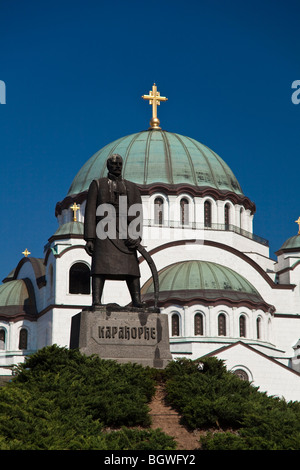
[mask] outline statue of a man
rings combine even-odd
[[[136,185],[122,178],[123,159],[116,153],[107,159],[108,176],[93,180],[89,188],[85,212],[84,231],[84,237],[88,254],[92,257],[92,269],[91,267],[93,307],[101,306],[101,300],[105,279],[116,280],[125,280],[127,284],[132,300],[132,306],[140,308],[144,307],[140,297],[140,272],[136,249],[141,240],[140,235],[134,238],[129,236],[128,231],[124,237],[124,210],[121,210],[123,201],[127,201],[127,209],[125,223],[125,230],[136,217],[128,215],[128,211],[134,204],[138,204],[140,209],[139,218],[142,222],[142,203],[140,193]],[[107,220],[107,232],[103,231],[103,224]],[[120,226],[121,217],[123,222],[123,232]],[[110,219],[106,218],[109,211]]]

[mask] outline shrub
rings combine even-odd
[[[28,358],[25,363],[16,368],[16,375],[12,381],[0,388],[0,450],[168,450],[176,448],[174,439],[159,430],[141,429],[150,423],[148,403],[154,395],[156,381],[165,383],[168,403],[179,412],[183,423],[191,429],[203,428],[210,431],[200,439],[203,450],[300,450],[300,402],[290,402],[269,396],[226,370],[223,362],[215,358],[200,358],[203,367],[198,367],[199,360],[193,361],[184,359],[171,362],[164,371],[158,371],[130,363],[124,364],[103,360],[96,356],[85,356],[77,351],[60,348],[54,345],[43,349]],[[138,429],[128,429],[129,426],[138,426]]]
[[[173,438],[165,434],[160,430],[135,430],[124,427],[119,431],[115,431],[107,434],[106,439],[107,449],[112,450],[149,450],[153,451],[158,450],[172,450],[177,447]]]
[[[167,401],[182,415],[182,422],[192,429],[201,428],[230,429],[230,432],[219,432],[209,433],[201,439],[202,449],[209,450],[229,449],[234,450],[300,450],[300,402],[286,402],[285,400],[269,396],[247,382],[241,380],[232,373],[227,371],[222,361],[215,358],[202,358],[199,360],[193,361],[185,359],[170,363],[166,371],[166,379]],[[199,361],[203,364],[202,369],[197,368]]]
[[[66,412],[76,408],[77,412],[91,415],[93,419],[97,419],[107,426],[138,425],[149,425],[148,408],[147,404],[153,395],[155,390],[154,383],[148,370],[136,364],[119,364],[113,361],[102,360],[97,356],[85,356],[77,351],[60,348],[55,345],[40,350],[35,354],[27,359],[25,363],[19,366],[14,383],[21,384],[32,393],[41,394],[55,400],[61,411]]]
[[[192,429],[204,427],[219,426],[224,426],[239,427],[241,417],[246,410],[248,404],[245,400],[245,396],[250,396],[256,389],[246,382],[242,381],[237,377],[227,371],[223,363],[215,358],[200,359],[204,366],[202,370],[198,370],[198,363],[194,361],[184,360],[177,361],[169,365],[166,372],[167,379],[166,386],[168,402],[179,411],[182,416],[182,422]]]
[[[76,351],[58,347],[54,345],[40,350],[28,358],[25,363],[16,368],[16,375],[13,381],[0,389],[0,449],[22,450],[29,449],[108,449],[110,445],[127,447],[131,445],[130,449],[154,445],[159,447],[159,442],[171,449],[174,442],[162,433],[131,431],[124,429],[120,432],[110,433],[106,431],[106,427],[135,426],[147,426],[150,422],[148,403],[154,394],[155,384],[151,376],[151,370],[135,364],[119,364],[113,361],[105,361],[96,356],[87,357]]]

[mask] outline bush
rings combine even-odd
[[[251,395],[256,390],[247,382],[242,381],[233,374],[229,373],[223,363],[215,358],[200,359],[204,367],[199,371],[197,362],[184,359],[169,364],[166,371],[167,380],[166,384],[167,396],[168,401],[182,416],[182,422],[192,429],[206,427],[223,426],[240,427],[240,420],[248,405],[245,398]]]
[[[0,389],[0,450],[37,449],[57,450],[66,449],[109,449],[109,445],[131,449],[154,445],[161,449],[159,442],[168,449],[174,447],[174,441],[161,433],[150,431],[129,431],[124,428],[118,432],[107,432],[106,427],[137,426],[148,426],[150,422],[148,403],[154,394],[155,384],[151,376],[151,370],[135,364],[119,364],[113,361],[104,361],[97,356],[87,357],[74,350],[69,350],[55,345],[40,350],[28,358],[25,363],[16,368],[16,375],[13,381]]]
[[[160,430],[135,430],[124,427],[122,430],[109,433],[106,436],[107,450],[152,450],[150,451],[159,450],[173,450],[176,446],[173,438],[165,434]]]
[[[0,450],[170,450],[176,448],[174,439],[157,430],[145,429],[150,423],[148,403],[154,395],[156,382],[164,382],[167,394],[167,402],[180,413],[182,422],[191,429],[207,429],[207,434],[200,439],[202,450],[300,450],[300,402],[290,402],[269,396],[226,370],[223,362],[215,358],[200,358],[203,367],[198,367],[198,362],[184,359],[171,362],[163,372],[133,364],[119,364],[113,361],[105,361],[96,356],[85,356],[77,351],[51,346],[38,351],[16,369],[16,375],[12,381],[0,388]],[[127,429],[134,425],[138,429]]]
[[[97,356],[85,356],[77,351],[59,348],[55,345],[50,347],[42,349],[28,359],[18,369],[14,383],[22,385],[32,393],[41,394],[55,400],[61,411],[65,413],[74,410],[91,416],[94,420],[97,419],[106,426],[121,426],[146,425],[150,424],[147,405],[154,393],[155,385],[148,370],[136,364],[119,364],[113,361],[102,360]]]
[[[287,402],[282,399],[268,396],[246,381],[243,381],[227,370],[222,361],[212,357],[193,361],[185,359],[170,363],[166,370],[166,379],[167,401],[182,415],[182,422],[191,429],[204,428],[214,428],[222,432],[209,433],[201,439],[202,449],[210,450],[300,450],[300,402]],[[199,361],[203,364],[202,369],[197,368]],[[223,429],[231,431],[223,433]]]

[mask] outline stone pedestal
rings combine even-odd
[[[172,360],[169,343],[168,319],[167,315],[151,311],[136,309],[136,311],[130,311],[123,309],[111,309],[104,306],[95,310],[84,310],[76,315],[72,319],[70,345],[71,349],[78,348],[83,354],[88,355],[96,354],[103,359],[111,359],[121,363],[132,362],[147,366],[161,369],[166,367],[167,363]]]

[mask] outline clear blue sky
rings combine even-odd
[[[120,137],[147,129],[151,115],[151,108],[141,97],[156,83],[161,94],[169,98],[159,107],[159,115],[163,129],[194,138],[217,152],[229,165],[238,179],[244,192],[257,206],[253,232],[270,240],[271,257],[287,238],[298,233],[295,221],[300,215],[299,193],[300,183],[300,105],[291,103],[292,81],[300,79],[300,0],[231,0],[165,0],[150,2],[138,0],[51,0],[0,0],[0,79],[6,83],[6,105],[0,105],[0,135],[1,249],[0,281],[16,266],[26,247],[37,257],[43,257],[43,248],[58,226],[54,213],[56,203],[64,198],[74,177],[86,160],[106,144]]]

